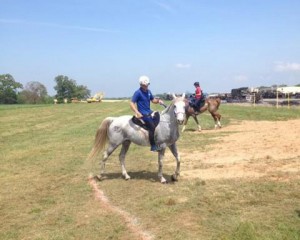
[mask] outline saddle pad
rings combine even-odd
[[[137,125],[145,129],[145,130],[149,130],[148,129],[143,120],[139,119],[134,116],[132,118],[132,122]],[[160,115],[159,112],[154,112],[154,116],[152,117],[155,127],[159,124],[160,119]]]

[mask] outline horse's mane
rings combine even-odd
[[[176,98],[172,100],[171,104],[165,109],[163,110],[161,114],[163,114],[168,113],[171,109],[171,107],[172,109],[176,101],[178,101],[178,99],[182,98],[181,96],[180,98]]]
[[[168,113],[170,111],[171,107],[175,106],[174,105],[175,99],[173,99],[170,105],[162,111],[161,115],[162,113],[162,115]]]

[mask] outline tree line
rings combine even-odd
[[[37,81],[30,81],[24,86],[20,83],[15,80],[12,75],[8,74],[0,74],[0,104],[33,104],[52,103],[56,98],[58,103],[62,103],[66,98],[69,102],[72,98],[83,99],[90,97],[91,92],[86,86],[82,85],[77,85],[76,81],[66,76],[62,75],[56,76],[54,80],[56,84],[53,88],[57,91],[55,96],[49,96],[46,87],[41,83]]]

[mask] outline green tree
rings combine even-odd
[[[22,84],[18,82],[16,82],[12,76],[13,75],[7,74],[4,74],[0,75],[0,103],[3,104],[12,104],[17,103],[17,90],[23,88]]]
[[[63,99],[67,98],[70,102],[71,98],[76,98],[80,99],[89,97],[90,95],[90,90],[88,90],[86,86],[80,85],[78,86],[75,80],[70,79],[66,76],[60,75],[55,78],[56,85],[54,88],[56,91],[57,92],[56,97],[57,98],[59,102],[63,102]]]
[[[57,98],[59,102],[63,102],[63,99],[68,98],[66,99],[71,99],[75,91],[76,87],[76,82],[73,80],[68,78],[67,76],[60,75],[55,78],[56,86],[53,88],[57,91],[56,98]]]
[[[88,88],[87,90],[87,87],[82,85],[77,85],[79,86],[76,86],[75,98],[76,97],[79,99],[85,99],[89,97],[90,97],[91,92]]]
[[[28,83],[27,83],[24,90],[19,94],[19,101],[30,104],[45,103],[48,96],[46,87],[42,84],[39,82],[33,81]]]

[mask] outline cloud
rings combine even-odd
[[[240,83],[242,83],[247,82],[248,78],[247,76],[243,75],[238,75],[234,77],[234,81]]]
[[[192,66],[189,64],[187,64],[177,63],[176,66],[176,68],[184,69],[188,69]]]
[[[15,19],[0,19],[0,23],[9,24],[29,25],[34,25],[39,26],[50,27],[67,29],[71,29],[83,31],[96,32],[107,32],[114,33],[119,32],[113,30],[102,28],[95,28],[91,27],[79,26],[66,25],[50,23],[42,22],[35,22],[23,20]]]
[[[173,13],[176,11],[169,5],[165,3],[161,2],[158,2],[157,0],[156,4],[163,9],[168,12]]]
[[[286,62],[288,63],[282,62],[277,62],[279,63],[275,63],[275,71],[280,72],[287,72],[296,71],[300,71],[300,63],[292,63]]]

